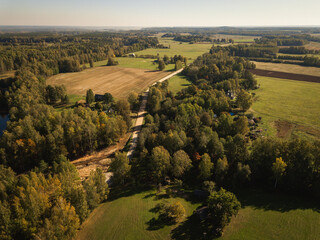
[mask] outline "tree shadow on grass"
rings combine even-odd
[[[120,198],[125,197],[134,196],[132,195],[138,194],[143,192],[152,190],[154,188],[146,186],[139,187],[125,186],[126,187],[119,186],[112,189],[108,198],[107,201],[113,201]]]
[[[157,218],[154,217],[148,221],[147,224],[148,225],[147,230],[152,231],[158,230],[165,227],[166,226],[171,225],[173,224],[169,224],[164,221],[164,220],[159,217]]]
[[[271,210],[282,212],[285,212],[297,209],[310,209],[317,212],[320,212],[320,203],[314,199],[309,198],[305,196],[300,196],[287,194],[276,192],[271,192],[259,190],[255,190],[249,189],[251,190],[243,190],[236,194],[238,199],[241,203],[242,207],[250,206],[256,209]]]
[[[218,237],[211,234],[213,232],[212,227],[206,220],[201,221],[197,215],[193,214],[187,220],[171,231],[171,238],[175,240],[197,240],[212,239],[216,237]]]

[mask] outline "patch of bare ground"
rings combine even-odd
[[[280,138],[286,138],[290,136],[293,130],[294,126],[293,124],[287,121],[282,120],[278,120],[274,122],[275,126],[277,130],[277,136]]]
[[[274,126],[276,127],[277,131],[277,136],[280,138],[291,138],[289,137],[293,134],[294,136],[296,132],[303,132],[316,138],[318,138],[320,135],[320,130],[311,127],[305,126],[300,125],[283,120],[276,120],[278,121],[274,121]]]
[[[75,165],[78,171],[81,178],[81,179],[85,179],[89,176],[91,171],[98,169],[96,168],[101,168],[104,174],[105,172],[106,176],[108,176],[107,172],[111,162],[111,158],[113,157],[114,153],[118,151],[123,149],[130,137],[131,133],[132,132],[129,132],[115,144],[103,149],[99,151],[94,152],[90,154],[75,160],[71,162],[74,166]]]

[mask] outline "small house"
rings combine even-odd
[[[95,102],[103,101],[104,99],[104,95],[99,94],[95,94]]]
[[[226,94],[232,101],[235,97],[235,95],[233,91],[232,90],[228,90]]]

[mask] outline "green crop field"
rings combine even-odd
[[[152,239],[170,239],[170,232],[176,226],[167,226],[161,227],[157,230],[148,230],[148,223],[153,217],[157,218],[157,214],[152,212],[157,203],[162,202],[155,195],[156,191],[151,190],[139,193],[131,193],[127,196],[121,197],[103,204],[93,211],[87,220],[83,225],[76,239],[105,240],[103,239],[113,240],[111,239],[117,240],[124,239],[131,240],[138,239],[136,240],[145,239],[145,240]],[[195,209],[200,205],[196,204],[192,204],[181,198],[170,198],[169,201],[180,201],[185,208],[188,216],[192,214]]]
[[[181,74],[179,74],[173,77],[168,80],[169,85],[168,86],[168,90],[172,91],[175,94],[180,91],[184,88],[190,85],[191,85],[191,83],[186,77]]]
[[[319,102],[320,84],[275,78],[263,77],[257,77],[258,83],[262,86],[257,90],[252,92],[256,94],[254,98],[255,101],[252,107],[252,110],[256,116],[261,116],[264,125],[260,125],[262,129],[267,129],[264,135],[273,135],[280,134],[281,137],[288,137],[296,135],[304,137],[320,137],[320,120],[319,116],[320,108]]]
[[[193,44],[185,43],[180,43],[171,39],[167,38],[159,38],[159,42],[164,45],[169,47],[170,45],[170,49],[159,49],[151,48],[136,52],[137,55],[155,55],[159,54],[162,58],[165,54],[166,55],[170,57],[176,55],[181,55],[186,57],[189,59],[189,63],[191,62],[199,56],[207,52],[211,49],[212,45],[211,43],[197,43]]]

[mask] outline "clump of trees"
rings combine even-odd
[[[44,103],[48,102],[51,104],[56,102],[59,96],[64,101],[65,88],[46,86],[42,79],[37,77],[31,72],[26,69],[22,69],[16,72],[15,79],[6,98],[10,112],[10,121],[6,130],[0,140],[1,163],[5,164],[11,167],[16,171],[23,172],[36,166],[44,159],[49,165],[61,154],[71,158],[77,157],[94,150],[99,147],[107,146],[115,142],[126,133],[131,124],[129,104],[125,101],[119,101],[114,107],[117,113],[109,116],[105,113],[91,110],[90,108],[78,107],[71,109],[66,109],[61,112],[57,112],[53,107]],[[87,100],[90,102],[94,100],[93,92],[89,90]],[[107,95],[107,102],[112,101],[112,96]]]
[[[32,239],[36,238],[47,239],[70,239],[74,237],[80,225],[86,218],[91,211],[101,202],[107,198],[109,191],[108,186],[105,182],[105,178],[100,169],[93,171],[88,179],[82,182],[75,167],[61,157],[53,164],[52,173],[47,173],[49,170],[46,164],[42,164],[42,169],[38,168],[34,171],[25,174],[17,175],[9,168],[0,165],[0,184],[2,188],[0,196],[0,233],[1,239]]]
[[[231,219],[232,216],[236,216],[241,207],[241,205],[234,194],[225,190],[225,189],[221,188],[218,192],[212,192],[208,198],[209,220],[212,224],[214,229],[213,230],[215,235],[221,235],[224,228],[226,226],[230,223]]]

